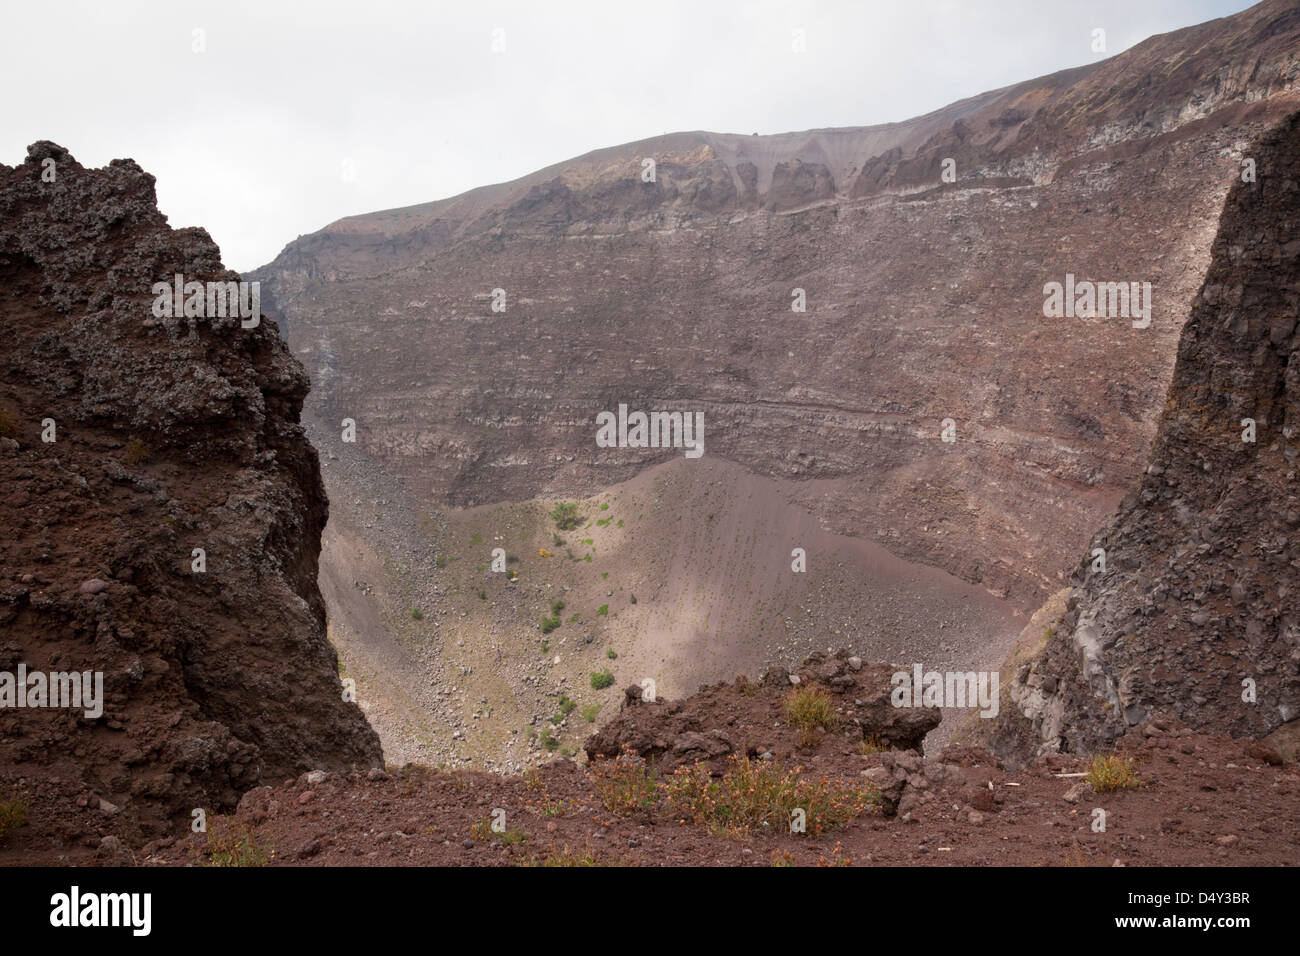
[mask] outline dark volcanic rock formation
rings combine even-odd
[[[248,788],[313,768],[376,764],[382,759],[378,739],[355,704],[343,702],[335,655],[324,636],[324,608],[316,582],[320,537],[328,512],[317,459],[298,422],[309,381],[271,323],[245,330],[237,318],[154,318],[151,286],[179,274],[196,281],[239,278],[222,267],[217,247],[202,229],[171,230],[155,205],[154,178],[126,159],[97,170],[82,168],[59,146],[43,141],[32,146],[24,165],[0,168],[0,527],[0,671],[101,671],[106,699],[98,719],[71,708],[0,709],[0,779],[22,783],[38,814],[71,815],[64,834],[73,838],[106,810],[147,831],[187,825],[192,808],[229,809]],[[206,551],[206,573],[193,571],[193,549]]]
[[[1035,745],[1077,751],[1106,749],[1121,735],[1156,712],[1176,713],[1192,727],[1239,735],[1263,735],[1300,715],[1300,484],[1297,480],[1300,415],[1300,114],[1292,114],[1257,149],[1257,182],[1238,182],[1226,201],[1205,282],[1182,334],[1174,376],[1146,472],[1075,573],[1063,626],[1049,638],[1039,659],[1022,666],[1011,692],[1032,724]],[[1105,549],[1104,573],[1092,549]],[[1258,699],[1247,700],[1250,681]]]
[[[604,149],[516,180],[441,201],[344,219],[290,244],[274,262],[254,273],[275,296],[272,308],[317,386],[306,412],[337,436],[340,418],[356,419],[359,446],[428,500],[460,506],[589,492],[622,481],[680,451],[597,448],[594,416],[617,407],[703,412],[707,451],[763,476],[795,480],[799,501],[836,533],[867,537],[899,556],[938,567],[1032,608],[1060,587],[1076,553],[1134,482],[1169,382],[1180,330],[1205,272],[1215,217],[1255,138],[1296,106],[1300,63],[1300,16],[1294,3],[1271,0],[1234,16],[1150,39],[1108,60],[972,97],[906,123],[761,136],[690,132]],[[1092,281],[1152,283],[1152,324],[1135,330],[1125,318],[1047,319],[1042,287],[1069,274]],[[941,181],[942,160],[955,160],[956,183]],[[945,418],[956,424],[955,444],[938,438]],[[492,290],[505,290],[506,312],[492,311]],[[656,160],[655,182],[641,180],[645,158]],[[807,312],[791,311],[796,288],[806,293]]]
[[[586,740],[583,748],[591,759],[616,757],[628,749],[666,770],[700,761],[718,762],[734,753],[760,756],[778,741],[794,746],[800,735],[782,709],[793,689],[792,676],[803,686],[819,687],[826,692],[836,713],[836,725],[825,729],[843,735],[854,748],[866,741],[879,749],[920,750],[927,734],[941,723],[941,713],[936,707],[894,707],[891,701],[893,666],[884,663],[866,664],[843,649],[833,654],[813,652],[791,673],[780,667],[765,673],[757,685],[742,678],[705,687],[682,701],[644,701],[641,687],[628,686],[619,715]],[[803,740],[804,749],[814,738]]]

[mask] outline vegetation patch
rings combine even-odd
[[[788,721],[800,731],[800,746],[810,746],[815,742],[817,729],[821,728],[827,731],[834,729],[838,723],[838,716],[835,711],[833,700],[824,689],[815,685],[809,685],[794,688],[784,701],[783,710]]]
[[[29,807],[26,801],[20,796],[16,796],[6,799],[0,800],[0,840],[4,840],[13,831],[25,825],[28,819]]]
[[[580,523],[582,518],[578,510],[578,504],[571,502],[557,504],[555,509],[550,512],[550,516],[554,521],[558,530],[567,531],[576,528]]]
[[[1137,774],[1133,759],[1120,757],[1116,755],[1097,756],[1092,759],[1086,779],[1095,792],[1101,793],[1127,789],[1138,789],[1142,784]]]
[[[864,813],[879,812],[880,794],[876,787],[859,788],[824,777],[815,780],[804,778],[800,767],[785,768],[776,760],[764,761],[733,754],[729,759],[730,766],[720,779],[714,778],[707,764],[699,763],[677,769],[666,785],[668,802],[674,811],[723,835],[742,835],[757,831],[771,833],[791,832],[791,824],[801,810],[806,833],[815,834],[843,827]]]
[[[589,767],[591,785],[609,811],[625,816],[647,812],[653,808],[660,798],[653,765],[648,763],[634,751],[625,750],[614,759],[595,760]]]
[[[214,825],[207,833],[207,865],[215,867],[260,867],[272,862],[275,856],[274,847],[268,842],[260,841],[255,831],[250,827],[242,825],[227,825],[215,820]]]

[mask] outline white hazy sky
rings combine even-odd
[[[679,130],[768,133],[903,120],[973,94],[1113,55],[1149,36],[1236,12],[1252,5],[1245,0],[880,0],[801,2],[765,0],[596,0],[417,2],[253,2],[4,0],[0,38],[0,162],[14,165],[36,139],[54,139],[88,167],[131,156],[156,177],[160,206],[173,226],[203,225],[221,246],[226,265],[244,272],[270,261],[286,243],[343,216],[428,201],[519,176],[596,148]],[[1106,54],[1092,52],[1092,30],[1106,30]],[[806,53],[792,52],[792,30],[805,30]],[[205,30],[206,52],[193,52],[195,29]],[[491,49],[495,29],[504,30],[505,52]]]

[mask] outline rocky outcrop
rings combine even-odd
[[[156,282],[239,280],[221,265],[218,248],[201,228],[171,230],[157,208],[153,178],[129,159],[87,170],[55,143],[39,142],[18,167],[0,166],[0,527],[0,672],[99,672],[103,681],[102,714],[71,707],[0,708],[0,780],[22,780],[36,812],[63,816],[68,839],[111,818],[129,833],[186,829],[193,809],[232,809],[243,791],[311,769],[377,765],[382,759],[378,740],[357,706],[344,700],[335,654],[324,636],[324,606],[316,582],[320,537],[328,512],[317,459],[298,421],[309,380],[269,320],[248,328],[240,317],[157,317],[153,308]]]
[[[1021,667],[1011,691],[1042,750],[1108,750],[1117,738],[1159,711],[1176,715],[1193,728],[1251,736],[1265,735],[1300,716],[1300,484],[1297,480],[1300,404],[1300,114],[1292,114],[1253,151],[1256,178],[1235,185],[1222,212],[1211,264],[1182,335],[1175,370],[1148,465],[1111,524],[1096,536],[1076,572],[1062,627],[1051,635],[1039,657]]]
[[[817,749],[817,733],[810,737],[794,726],[782,708],[796,687],[816,687],[825,690],[836,712],[831,726],[820,731],[843,739],[851,749],[867,741],[874,748],[920,751],[926,734],[940,724],[940,710],[932,707],[894,707],[891,702],[891,677],[897,669],[885,663],[866,664],[843,649],[832,655],[815,652],[792,672],[773,667],[756,684],[742,678],[703,687],[685,700],[646,700],[640,687],[628,686],[620,713],[587,740],[583,747],[591,759],[612,758],[629,749],[665,770],[706,761],[720,768],[723,759],[735,753],[763,759]]]

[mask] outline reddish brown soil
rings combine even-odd
[[[247,831],[276,865],[515,865],[585,859],[605,865],[771,865],[773,854],[788,853],[796,866],[846,860],[855,865],[1292,865],[1300,862],[1300,836],[1293,824],[1300,806],[1300,771],[1260,744],[1195,733],[1158,718],[1123,740],[1118,753],[1134,758],[1140,789],[1097,794],[1084,784],[1077,803],[1064,798],[1081,780],[1059,775],[1084,771],[1084,758],[1056,755],[1039,758],[1023,770],[1010,770],[982,749],[955,746],[925,761],[912,750],[860,755],[858,727],[823,735],[813,749],[799,750],[792,727],[774,727],[789,686],[772,679],[764,685],[707,687],[684,708],[710,732],[763,739],[753,750],[769,748],[780,763],[805,767],[805,774],[870,787],[863,771],[902,795],[897,814],[870,813],[841,830],[812,835],[718,835],[661,803],[649,813],[624,817],[607,809],[591,786],[592,772],[572,761],[560,759],[529,775],[508,777],[469,771],[444,772],[411,765],[399,771],[325,775],[313,784],[306,776],[249,792],[231,817],[211,818],[208,836],[185,833],[142,846],[117,848],[100,813],[79,807],[71,789],[32,791],[32,822],[0,845],[0,865],[46,863],[172,865],[207,864],[209,841]],[[501,808],[513,843],[484,829],[495,808]],[[1091,832],[1093,809],[1107,812],[1107,832]],[[66,846],[60,832],[80,831],[80,842]],[[671,703],[656,706],[668,728]]]

